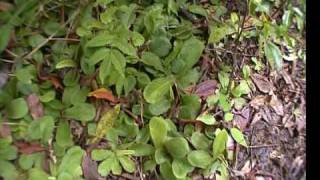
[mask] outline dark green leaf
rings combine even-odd
[[[211,164],[213,160],[209,153],[207,151],[201,150],[194,150],[196,151],[192,151],[189,153],[187,158],[190,164],[193,166],[205,169],[206,168]]]
[[[72,119],[82,121],[84,122],[93,120],[94,116],[95,118],[96,111],[95,107],[91,104],[85,103],[79,103],[70,108],[66,109],[65,114],[66,117]]]
[[[186,155],[189,151],[189,147],[188,143],[186,139],[181,137],[175,137],[166,141],[165,144],[166,149],[173,158],[182,158],[186,156]]]
[[[8,117],[12,119],[19,119],[25,116],[28,112],[28,106],[26,101],[22,98],[18,98],[13,100],[7,105],[6,110]]]

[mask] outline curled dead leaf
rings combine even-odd
[[[104,99],[108,101],[115,102],[113,103],[118,102],[117,98],[113,95],[111,91],[104,88],[100,88],[96,90],[89,93],[88,96],[90,97],[94,97],[98,99]]]
[[[269,103],[269,104],[276,113],[277,115],[282,116],[284,115],[284,109],[283,104],[279,100],[276,95],[273,94],[271,97],[271,99]]]
[[[271,83],[270,83],[266,77],[259,74],[253,74],[251,77],[252,80],[259,90],[264,93],[268,93],[272,91],[273,87]]]
[[[259,95],[255,97],[250,101],[249,105],[250,104],[253,108],[257,109],[262,106],[266,104],[265,103],[267,100],[266,96],[260,95]]]
[[[28,94],[27,101],[28,107],[30,111],[30,113],[33,119],[35,120],[43,116],[44,114],[44,109],[42,103],[40,101],[38,96],[34,94],[30,94],[29,96]]]
[[[215,92],[217,85],[217,81],[215,80],[209,80],[202,82],[196,86],[195,94],[196,94],[201,97],[207,97],[211,95]]]
[[[35,152],[39,152],[47,150],[40,145],[41,144],[36,143],[32,143],[20,141],[14,143],[16,147],[17,147],[19,152],[23,154],[31,154]]]
[[[100,180],[105,179],[99,175],[98,170],[97,163],[91,159],[87,153],[86,153],[83,158],[82,161],[82,166],[83,174],[86,180]]]

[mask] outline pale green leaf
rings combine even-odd
[[[65,59],[61,61],[56,64],[56,69],[68,68],[75,67],[76,67],[76,64],[73,60],[69,59]]]
[[[215,124],[216,120],[214,116],[210,114],[203,114],[199,116],[198,115],[197,120],[202,122],[208,125],[212,125]]]
[[[270,64],[272,68],[276,69],[278,71],[282,69],[283,64],[282,55],[280,49],[273,43],[269,41],[264,44],[264,49],[265,55]]]
[[[19,119],[27,115],[28,111],[28,106],[26,101],[22,98],[18,98],[13,100],[6,106],[6,111],[9,118],[14,119]]]
[[[167,134],[167,124],[163,118],[161,117],[154,117],[150,120],[149,125],[150,135],[154,145],[155,145],[156,148],[162,147],[163,144],[166,138]]]
[[[169,91],[173,83],[173,79],[171,77],[167,77],[165,78],[159,78],[155,79],[146,86],[143,92],[143,95],[145,99],[148,103],[156,103],[163,99],[164,97]]]
[[[231,128],[230,132],[235,141],[241,145],[244,145],[242,146],[248,147],[247,143],[246,142],[245,138],[243,134],[239,129],[235,128]]]
[[[186,156],[186,155],[189,151],[189,147],[188,143],[186,139],[182,137],[175,137],[170,139],[165,142],[165,147],[168,153],[174,158],[182,158]]]
[[[94,106],[92,104],[84,103],[78,103],[72,107],[65,110],[65,114],[64,112],[65,117],[76,120],[82,121],[84,122],[93,120],[96,114],[96,110]]]
[[[194,150],[189,153],[187,157],[188,161],[191,165],[196,167],[205,169],[206,168],[211,164],[213,160],[209,153],[207,151],[201,150]]]

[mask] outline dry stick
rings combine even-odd
[[[252,149],[255,148],[261,148],[274,147],[279,146],[279,144],[267,144],[265,145],[257,145],[249,146],[247,147]]]

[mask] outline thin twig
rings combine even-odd
[[[269,144],[265,145],[258,145],[248,146],[248,148],[260,148],[273,147],[280,146],[277,144]]]
[[[69,41],[80,42],[80,39],[70,38],[51,38],[51,40],[56,41]]]

